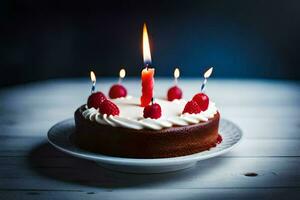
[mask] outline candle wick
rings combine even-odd
[[[152,96],[151,101],[151,105],[153,105],[154,99]]]
[[[148,63],[146,63],[146,69],[148,72],[148,68],[151,68],[151,65]]]

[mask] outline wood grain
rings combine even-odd
[[[165,199],[184,200],[189,199],[191,200],[208,199],[238,200],[243,199],[275,199],[279,197],[283,200],[287,199],[288,200],[300,195],[299,189],[295,188],[279,188],[275,190],[270,188],[256,189],[217,189],[163,189],[159,190],[143,189],[131,190],[133,189],[119,190],[110,190],[100,191],[92,189],[85,191],[58,191],[33,190],[22,190],[0,191],[0,195],[6,199],[16,199],[21,200],[25,199],[40,200],[61,200],[62,196],[65,199],[73,199],[84,200],[88,199],[95,200],[103,199],[108,200],[114,200],[118,199],[123,200],[140,200]]]
[[[75,80],[53,80],[0,89],[0,199],[138,199],[275,199],[290,199],[300,195],[300,131],[300,82],[253,80],[209,80],[207,90],[211,99],[215,101],[221,112],[222,117],[232,120],[241,127],[245,135],[244,141],[234,150],[219,157],[200,162],[193,168],[173,173],[146,175],[124,174],[103,169],[92,162],[74,158],[56,150],[47,143],[46,136],[48,129],[55,123],[61,120],[72,117],[74,111],[77,107],[85,102],[90,90],[90,84],[88,79],[79,79]],[[178,82],[184,91],[184,95],[188,100],[199,89],[201,80],[189,79]],[[173,81],[164,79],[156,79],[155,94],[159,97],[163,97]],[[140,87],[136,87],[138,79],[126,79],[124,82],[130,94],[137,96],[140,92]],[[106,92],[115,79],[103,79],[98,81],[97,87]]]

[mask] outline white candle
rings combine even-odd
[[[178,79],[180,75],[180,71],[179,68],[175,68],[174,73],[174,80],[176,87],[178,83]]]
[[[92,83],[91,93],[93,93],[95,91],[96,79],[95,73],[92,71],[90,72],[90,76]]]
[[[209,68],[204,74],[204,80],[201,86],[201,92],[203,92],[207,82],[208,78],[209,78],[213,71],[213,67]]]
[[[118,84],[121,84],[122,82],[122,81],[126,75],[126,73],[125,69],[122,68],[119,73],[119,79]]]

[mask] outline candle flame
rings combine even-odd
[[[213,67],[209,68],[204,74],[204,78],[206,79],[210,77],[213,71]]]
[[[180,74],[180,72],[179,68],[175,68],[174,73],[174,78],[179,78]]]
[[[150,47],[148,33],[146,23],[144,23],[143,28],[143,55],[144,63],[147,64],[151,64],[151,56]]]
[[[92,82],[96,82],[96,77],[94,72],[92,71],[90,71],[90,77]]]
[[[126,72],[125,69],[121,69],[119,73],[119,77],[122,78],[124,78],[126,76]]]

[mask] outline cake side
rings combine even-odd
[[[152,130],[146,129],[138,130],[120,127],[114,127],[93,122],[83,117],[82,113],[85,109],[85,105],[77,109],[74,115],[76,127],[76,131],[73,136],[74,142],[81,148],[86,150],[111,156],[135,158],[160,158],[182,156],[191,154],[210,149],[212,147],[216,145],[218,136],[218,131],[220,115],[218,111],[213,118],[208,119],[208,121],[186,126],[175,126],[158,130]]]

